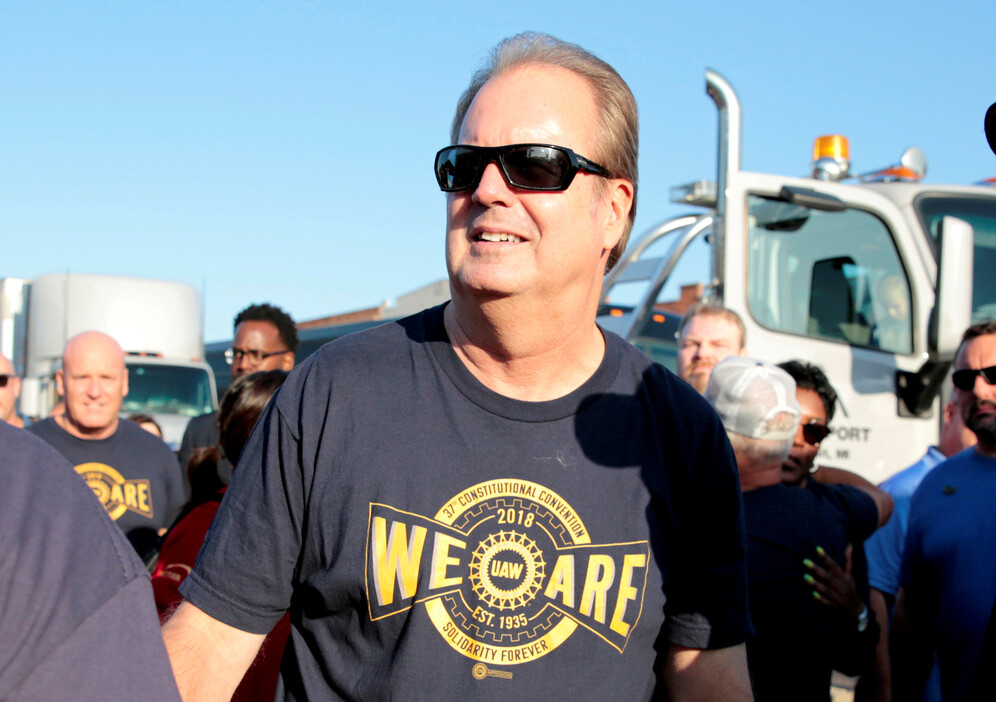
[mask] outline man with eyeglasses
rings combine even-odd
[[[459,101],[449,145],[434,158],[435,177],[446,196],[450,303],[329,344],[294,371],[257,425],[192,573],[180,589],[186,599],[163,632],[187,700],[225,699],[269,629],[289,607],[293,631],[282,665],[279,699],[647,700],[668,694],[670,699],[750,700],[743,642],[748,628],[743,523],[735,466],[720,421],[697,392],[594,323],[603,275],[618,259],[632,224],[636,188],[637,108],[627,85],[610,66],[581,48],[544,35],[524,34],[502,42]]]
[[[271,370],[291,370],[295,363],[295,355],[299,342],[296,326],[292,318],[279,307],[265,303],[251,305],[240,312],[234,320],[234,337],[231,348],[225,350],[225,359],[230,366],[233,380],[247,373]],[[213,412],[192,419],[188,424],[178,454],[181,469],[186,472],[190,457],[195,449],[202,447],[218,447],[219,441],[218,412]],[[224,455],[218,465],[219,479],[226,484],[230,480],[232,465]]]
[[[992,515],[996,491],[996,320],[974,324],[964,334],[953,365],[953,398],[966,426],[976,435],[977,444],[950,457],[927,474],[913,495],[901,570],[892,641],[893,694],[895,700],[919,700],[936,657],[943,701],[969,699],[986,628],[996,593],[996,520]],[[992,671],[979,671],[990,677]]]
[[[0,419],[12,426],[23,428],[23,421],[16,411],[16,405],[20,390],[20,381],[10,360],[0,353]]]

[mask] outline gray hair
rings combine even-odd
[[[609,254],[606,270],[611,270],[624,252],[635,219],[638,172],[638,119],[636,102],[627,84],[611,66],[580,46],[560,40],[547,34],[526,32],[505,39],[492,49],[486,64],[474,74],[470,84],[459,99],[451,128],[451,143],[458,143],[460,130],[467,112],[476,95],[488,81],[527,64],[543,64],[559,67],[573,72],[588,81],[591,86],[599,115],[599,133],[593,154],[584,154],[606,168],[614,178],[626,179],[633,184],[633,199],[626,227],[618,243]]]

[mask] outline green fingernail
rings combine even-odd
[[[806,567],[811,569],[814,568],[814,563],[809,559],[807,558],[803,560],[803,562]]]
[[[822,599],[820,594],[818,592],[814,591],[813,590],[812,594],[815,600],[820,600]]]
[[[815,579],[810,575],[808,574],[804,574],[804,581],[811,585],[815,583]]]
[[[822,556],[826,554],[824,550],[821,546],[817,546],[816,549],[817,553]]]

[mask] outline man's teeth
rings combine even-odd
[[[501,233],[486,233],[481,234],[480,238],[485,241],[497,242],[500,241],[507,241],[515,243],[521,242],[521,238],[513,234]]]

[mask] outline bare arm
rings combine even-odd
[[[713,650],[692,649],[670,644],[664,671],[668,699],[674,702],[695,702],[713,700],[721,700],[725,702],[752,702],[753,698],[747,666],[745,645]]]
[[[865,675],[861,676],[855,691],[855,702],[890,702],[892,698],[891,681],[891,673],[889,653],[889,629],[888,608],[885,595],[873,587],[870,591],[870,606],[880,624],[880,634],[875,653],[875,658],[872,670]]]
[[[898,593],[893,623],[893,633],[890,639],[891,661],[891,669],[902,672],[892,679],[893,698],[898,702],[910,701],[918,702],[921,698],[934,661],[934,642],[932,629],[933,619],[929,604],[919,597],[903,588]]]
[[[858,488],[870,496],[875,502],[878,509],[879,518],[878,525],[883,526],[889,519],[892,513],[894,504],[891,496],[858,474],[843,469],[821,466],[811,477],[818,482],[828,484],[845,484]]]
[[[248,633],[220,622],[185,600],[163,628],[162,633],[183,702],[211,702],[230,699],[255,657],[266,635]]]

